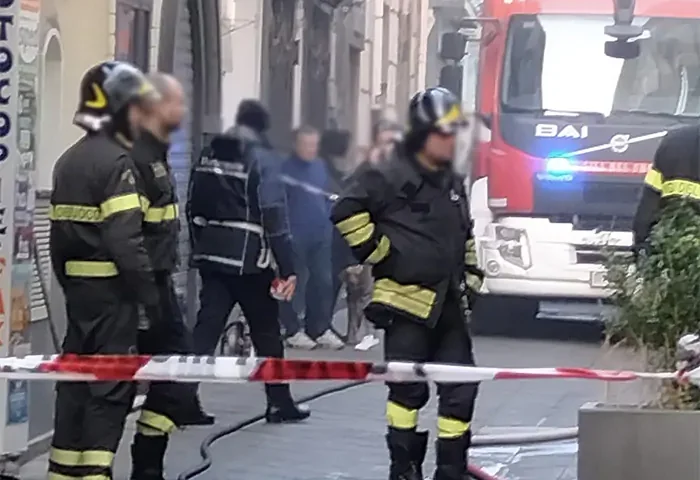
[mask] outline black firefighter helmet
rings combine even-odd
[[[410,101],[408,112],[409,134],[424,135],[435,132],[448,135],[455,134],[468,123],[462,111],[459,100],[452,92],[442,87],[433,87],[417,92]]]
[[[129,63],[117,61],[106,61],[92,67],[85,73],[81,82],[79,105],[74,118],[74,123],[84,129],[94,131],[101,130],[105,124],[119,116],[129,104],[138,100],[158,97],[158,93],[142,71]]]

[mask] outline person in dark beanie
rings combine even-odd
[[[257,133],[259,141],[267,148],[271,148],[267,134],[270,124],[269,114],[263,104],[256,100],[242,100],[236,114],[235,124],[230,130],[234,130],[239,125],[248,127]]]
[[[193,168],[187,210],[191,236],[192,265],[199,270],[202,283],[200,298],[201,305],[193,333],[196,355],[213,355],[231,311],[239,303],[248,322],[253,345],[258,355],[264,357],[283,358],[284,351],[278,319],[279,306],[272,294],[290,301],[297,285],[284,188],[279,171],[280,163],[269,147],[265,134],[269,125],[269,115],[264,106],[255,100],[245,100],[240,105],[235,125],[223,134],[215,136]],[[277,423],[303,420],[309,416],[308,407],[295,405],[288,384],[267,384],[267,421]]]

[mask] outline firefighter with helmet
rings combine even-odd
[[[452,364],[473,365],[472,342],[467,323],[471,307],[484,277],[477,265],[471,219],[462,177],[454,172],[452,165],[457,134],[466,124],[457,98],[445,88],[430,88],[416,94],[409,104],[409,129],[388,160],[376,164],[366,163],[350,178],[349,186],[333,208],[332,221],[351,247],[358,261],[372,265],[374,283],[371,301],[365,310],[367,318],[385,331],[385,360],[390,361],[436,362]],[[389,480],[423,480],[422,465],[427,447],[428,433],[417,430],[419,410],[429,401],[429,386],[425,383],[390,383],[386,415],[388,423],[387,442],[391,461]],[[437,385],[439,398],[435,480],[462,480],[467,478],[467,453],[471,437],[470,428],[478,385],[470,382]]]
[[[665,205],[677,199],[688,198],[695,201],[700,200],[700,155],[700,131],[696,125],[674,128],[663,138],[656,151],[652,165],[646,174],[642,193],[638,204],[633,223],[634,249],[637,254],[644,252],[649,248],[649,237],[655,224],[657,223]]]
[[[144,102],[145,113],[139,134],[131,151],[142,196],[145,218],[143,234],[146,248],[149,253],[161,304],[162,321],[144,325],[139,334],[138,353],[155,355],[190,354],[193,350],[191,332],[185,324],[178,302],[172,278],[179,262],[178,253],[179,227],[178,200],[175,186],[172,181],[168,156],[171,134],[179,128],[185,113],[185,94],[179,81],[165,73],[152,73],[147,78],[160,95],[155,102]],[[203,413],[197,394],[197,384],[180,382],[151,382],[146,399],[141,409],[132,446],[132,480],[163,480],[164,460],[170,434],[180,427],[211,425],[215,419]]]
[[[136,354],[139,319],[144,314],[152,321],[159,321],[159,295],[142,233],[144,215],[137,187],[136,171],[129,152],[143,112],[142,103],[158,95],[140,70],[127,63],[108,61],[92,67],[81,81],[80,103],[73,122],[87,132],[57,160],[54,170],[54,186],[51,197],[50,218],[50,249],[52,265],[65,296],[68,324],[62,347],[65,354]],[[123,432],[125,420],[132,406],[136,388],[134,382],[58,382],[56,390],[55,421],[48,476],[50,480],[91,478],[112,480],[112,463]]]

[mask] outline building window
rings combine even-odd
[[[136,0],[117,0],[115,50],[115,59],[132,63],[147,72],[150,67],[150,43],[151,21],[152,1]]]

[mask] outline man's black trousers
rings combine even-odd
[[[257,356],[264,357],[283,358],[284,352],[278,317],[279,313],[278,303],[270,294],[270,288],[275,274],[270,270],[259,274],[235,275],[200,269],[200,273],[202,284],[200,294],[200,309],[198,313],[197,322],[193,332],[195,352],[200,355],[213,355],[231,312],[236,305],[240,304],[250,330],[251,340]],[[288,385],[278,384],[276,385],[266,385],[267,400],[280,407],[286,407],[291,401]]]
[[[471,337],[459,302],[456,298],[448,297],[445,302],[442,313],[435,328],[431,329],[412,320],[397,316],[385,333],[385,360],[392,361],[432,362],[465,365],[474,365]],[[474,411],[478,385],[474,382],[460,384],[438,384],[438,438],[456,438],[468,434]],[[388,383],[389,391],[387,409],[387,418],[389,426],[396,429],[406,430],[415,428],[418,422],[418,412],[429,401],[429,385],[423,381],[419,383]]]
[[[160,302],[160,319],[150,324],[148,329],[139,331],[138,344],[139,353],[151,355],[187,354],[193,353],[192,335],[185,323],[179,305],[170,272],[156,272],[156,282],[158,286]],[[138,432],[153,436],[169,434],[186,420],[199,412],[199,406],[196,399],[197,385],[190,383],[166,382],[151,382],[138,422]]]
[[[135,384],[131,382],[58,382],[56,389],[54,431],[49,466],[49,479],[84,478],[112,478],[112,462],[123,433],[125,420],[132,406],[135,393]],[[117,293],[123,289],[115,279],[75,279],[64,289],[68,322],[63,348],[63,353],[88,354],[136,354],[138,324],[138,306]]]

